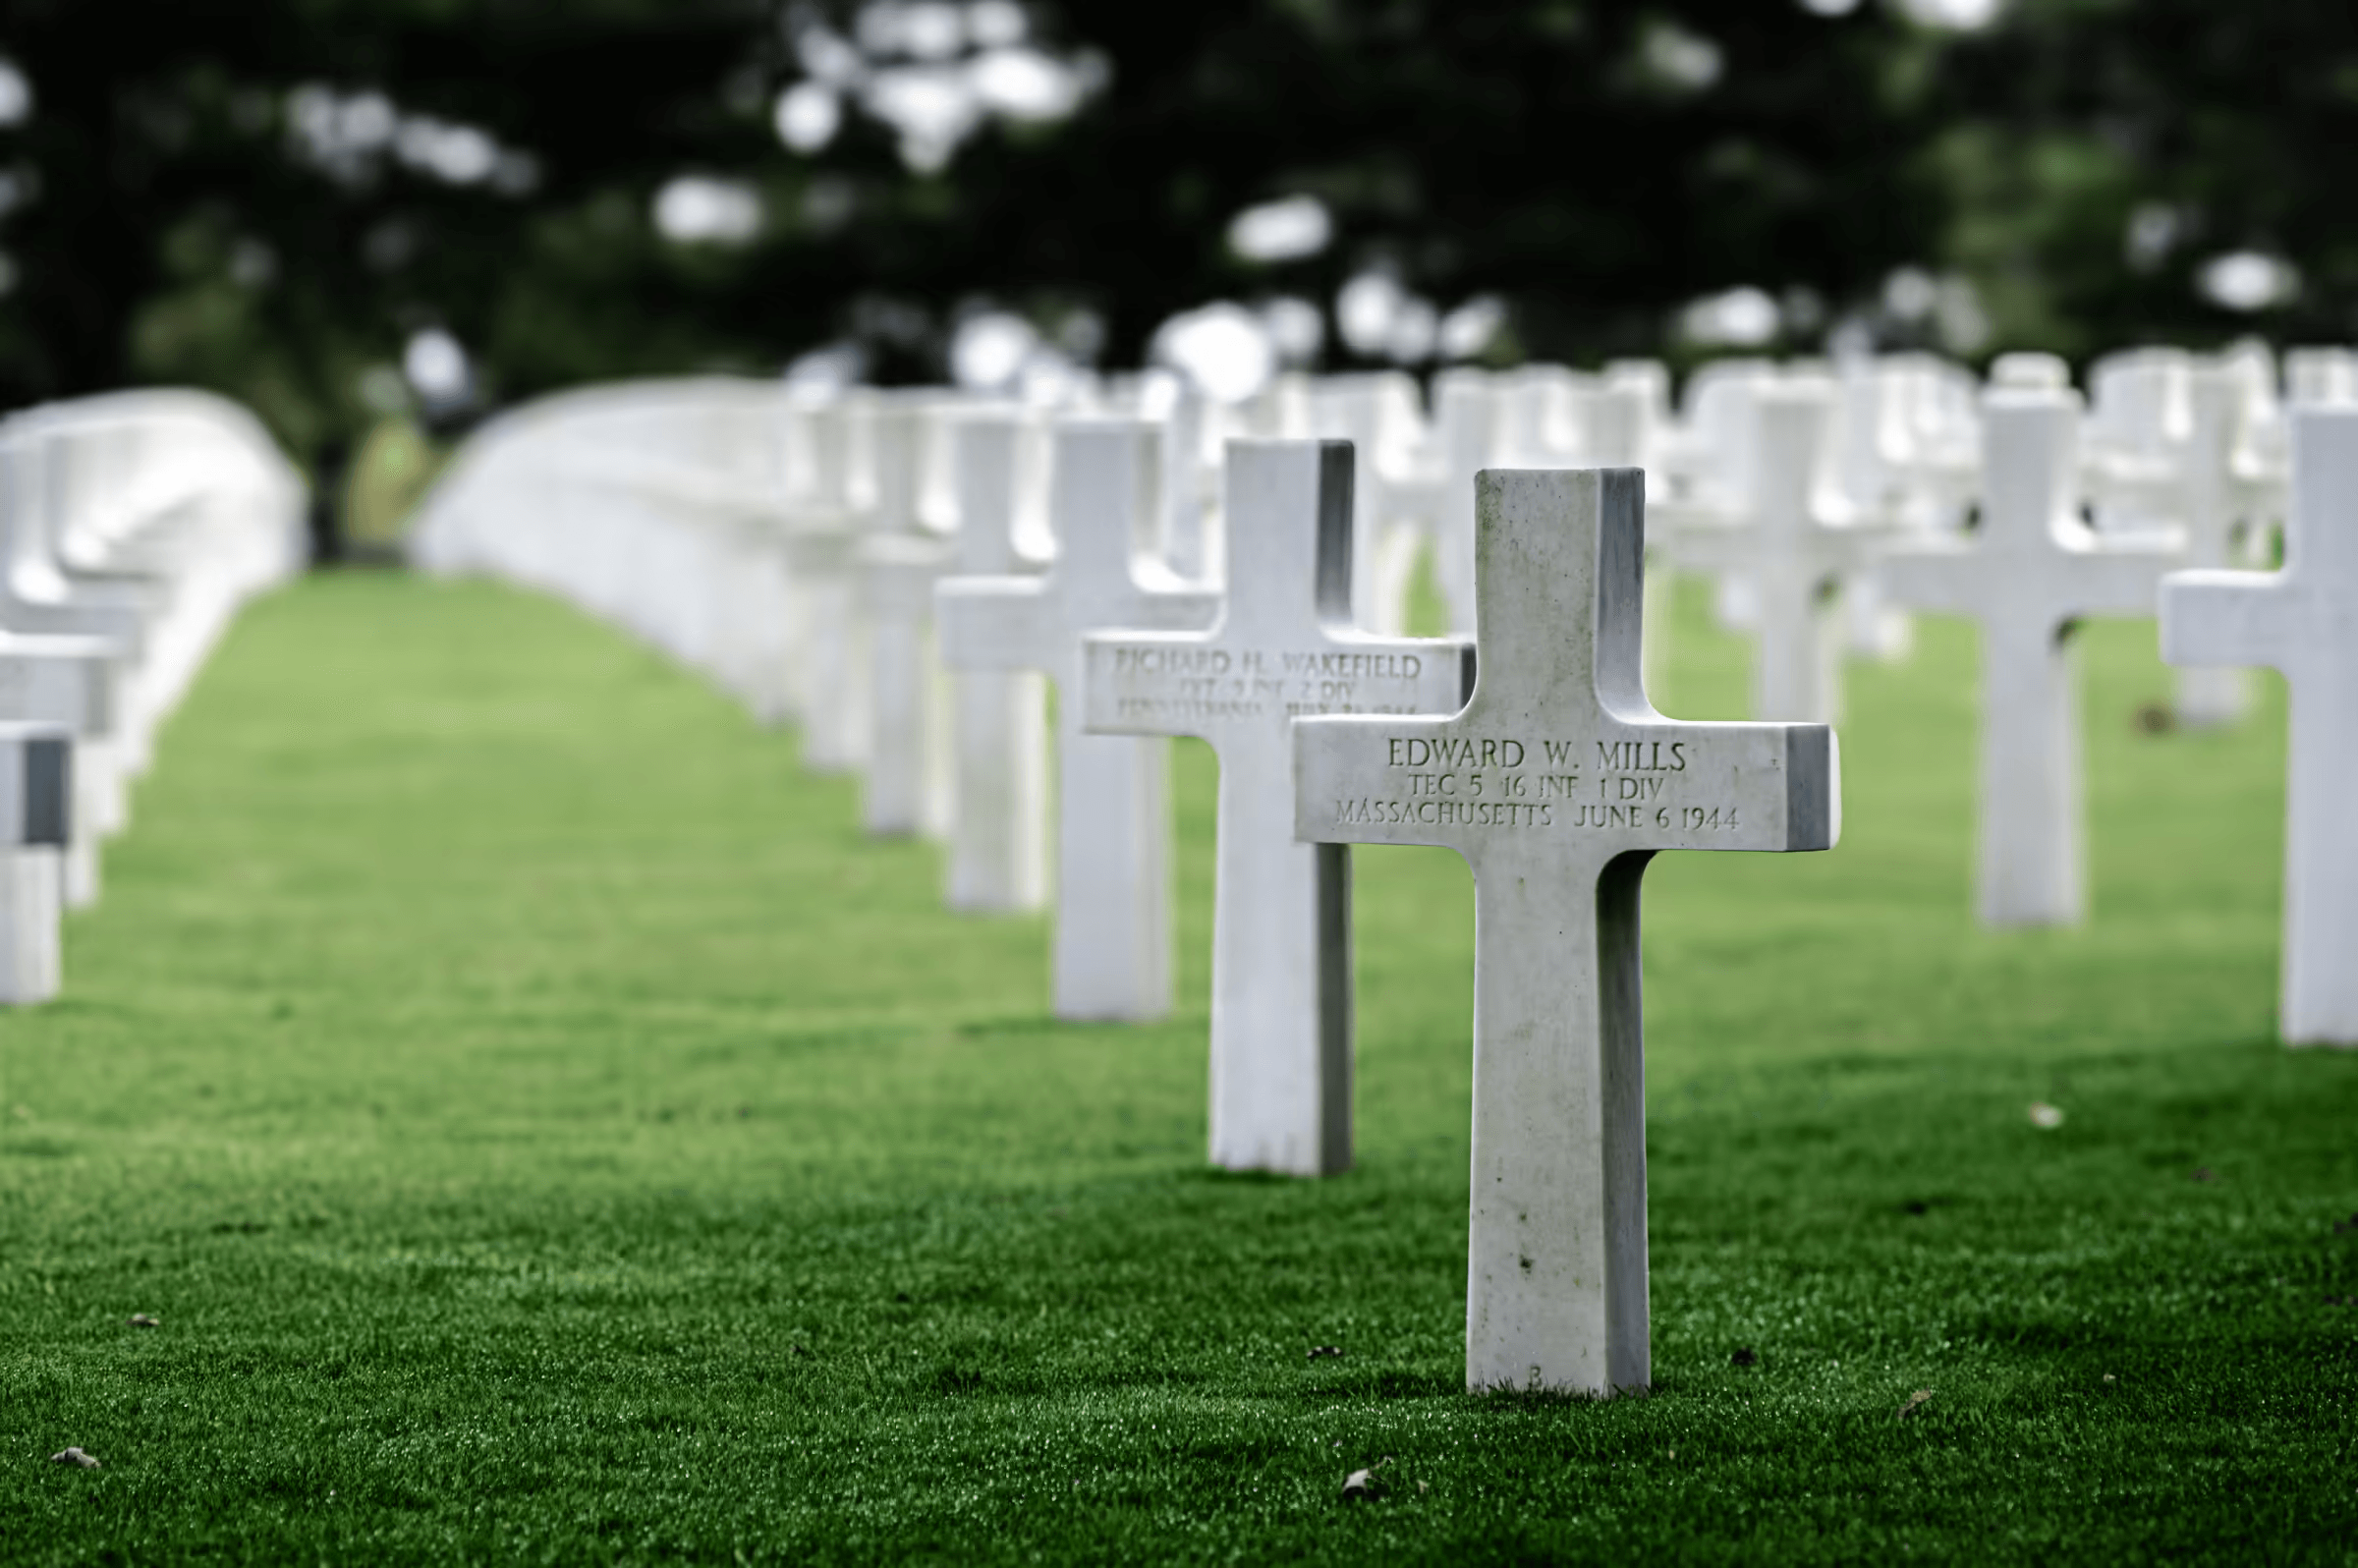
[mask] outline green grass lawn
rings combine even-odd
[[[1928,622],[1907,664],[1852,668],[1844,842],[1829,856],[1665,856],[1649,873],[1647,938],[1655,1375],[1652,1397],[1593,1403],[1461,1392],[1472,935],[1470,877],[1446,852],[1359,852],[1359,1168],[1322,1184],[1216,1176],[1203,1168],[1212,762],[1181,748],[1182,1011],[1159,1028],[1062,1027],[1044,1017],[1046,926],[943,913],[933,849],[863,839],[850,784],[803,775],[793,746],[649,653],[555,605],[486,586],[355,574],[313,579],[251,610],[167,734],[97,910],[69,922],[67,999],[0,1022],[0,1558],[13,1562],[1643,1559],[2357,1560],[2358,1226],[2358,1058],[2274,1045],[2282,693],[2233,733],[2140,735],[2131,714],[2168,690],[2146,624],[2093,628],[2088,714],[2096,913],[2082,931],[1987,934],[1971,924],[1972,635]],[[1662,706],[1685,717],[1730,716],[1742,701],[1744,647],[1711,631],[1687,593]],[[1381,1461],[1376,1501],[1340,1502],[1345,1473]],[[47,1463],[70,1443],[104,1460],[91,1472]]]

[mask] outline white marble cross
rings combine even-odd
[[[2237,472],[2236,458],[2244,436],[2244,390],[2230,362],[2215,361],[2195,364],[2188,379],[2189,432],[2180,463],[2181,520],[2186,535],[2185,566],[2199,571],[2228,568],[2238,545],[2238,528],[2262,513],[2262,490]],[[2219,727],[2240,720],[2250,704],[2248,673],[2236,667],[2193,666],[2177,671],[2175,707],[2179,721],[2190,728]]]
[[[2283,674],[2291,690],[2279,1033],[2286,1043],[2358,1046],[2358,820],[2349,808],[2350,781],[2358,772],[2358,407],[2310,406],[2291,411],[2292,499],[2285,527],[2283,568],[2274,573],[2208,571],[2175,574],[2163,581],[2161,596],[2162,656],[2175,665],[2269,665]]]
[[[1347,441],[1229,442],[1225,468],[1227,592],[1219,620],[1206,633],[1102,632],[1088,639],[1085,655],[1086,725],[1093,733],[1195,736],[1209,742],[1220,759],[1210,1025],[1210,1161],[1220,1168],[1317,1176],[1350,1165],[1352,1052],[1348,848],[1294,842],[1292,717],[1319,713],[1447,714],[1462,705],[1469,644],[1458,641],[1374,637],[1351,626],[1354,449]]]
[[[1998,388],[1984,399],[1984,476],[1979,528],[1967,536],[1922,540],[1891,552],[1882,565],[1886,589],[1894,599],[1924,610],[1971,617],[1981,625],[1983,672],[1978,904],[1983,923],[1999,926],[2072,924],[2085,914],[2084,798],[2081,780],[2077,660],[2068,633],[2081,617],[2151,614],[2160,578],[2177,558],[2156,543],[2104,540],[2083,521],[2077,507],[2079,399],[2070,390]]]
[[[1835,723],[1841,711],[1841,621],[1836,613],[1842,583],[1865,568],[1888,531],[1878,522],[1851,518],[1827,485],[1834,388],[1821,379],[1768,382],[1750,388],[1749,489],[1739,507],[1739,527],[1687,527],[1676,535],[1672,553],[1682,564],[1737,574],[1757,594],[1758,632],[1754,665],[1753,714],[1758,718]]]
[[[1451,631],[1470,635],[1476,632],[1474,577],[1475,535],[1473,476],[1488,463],[1496,440],[1500,399],[1489,373],[1465,367],[1440,371],[1434,377],[1432,438],[1438,494],[1432,506],[1434,537],[1434,580],[1448,608]]]
[[[2188,432],[2191,357],[2179,348],[2150,347],[2125,351],[2095,362],[2089,372],[2092,401],[2083,441],[2084,481],[2094,502],[2094,528],[2103,536],[2159,536],[2170,533],[2183,503],[2179,490],[2181,459]]]
[[[2345,348],[2295,348],[2286,352],[2284,365],[2287,401],[2294,406],[2330,405],[2358,402],[2358,352]]]
[[[1166,566],[1182,581],[1201,585],[1217,580],[1217,563],[1207,539],[1208,465],[1206,460],[1207,420],[1215,413],[1193,382],[1181,376],[1172,392],[1171,405],[1162,420],[1164,437],[1160,466],[1162,492],[1160,551]]]
[[[1416,381],[1399,371],[1324,376],[1314,389],[1313,408],[1318,435],[1350,441],[1354,459],[1352,492],[1356,518],[1352,550],[1351,619],[1370,630],[1390,637],[1405,631],[1411,582],[1429,531],[1421,516],[1430,488],[1402,472],[1422,433]]]
[[[947,868],[946,899],[950,907],[976,913],[1037,910],[1046,899],[1046,711],[1042,677],[1036,671],[965,670],[952,675],[954,814]],[[966,577],[1002,577],[1032,570],[1017,552],[1017,510],[1026,492],[1027,421],[1018,412],[971,414],[955,429],[954,476],[958,506],[957,572]]]
[[[1049,505],[1058,554],[1042,575],[947,579],[936,587],[942,656],[953,669],[1041,671],[1057,688],[1056,896],[1053,981],[1055,1012],[1065,1019],[1151,1019],[1167,1013],[1172,995],[1167,742],[1082,733],[1082,639],[1098,628],[1196,630],[1211,624],[1220,600],[1215,592],[1143,585],[1158,499],[1155,426],[1135,420],[1071,420],[1056,429]]]
[[[869,667],[863,644],[862,620],[853,572],[856,475],[871,415],[870,394],[850,394],[806,412],[812,465],[806,485],[787,513],[785,551],[792,593],[794,678],[803,729],[803,762],[815,772],[853,771],[865,762],[870,742]]]
[[[65,847],[71,839],[72,733],[62,726],[0,722],[0,1006],[33,1005],[54,998],[61,984],[61,919]]]
[[[66,908],[84,908],[96,903],[99,887],[99,840],[120,822],[124,785],[115,761],[116,692],[120,675],[115,646],[103,639],[0,635],[0,723],[61,726],[74,735],[70,772],[75,796],[67,814],[72,830],[66,843],[63,866],[63,896]]]
[[[1451,718],[1318,717],[1295,722],[1296,836],[1305,843],[1441,844],[1464,855],[1476,878],[1473,1153],[1467,1332],[1467,1384],[1606,1394],[1650,1381],[1639,895],[1645,864],[1661,849],[1788,851],[1830,848],[1838,833],[1838,762],[1833,731],[1819,724],[1677,722],[1652,709],[1640,679],[1645,476],[1635,470],[1490,471],[1478,476],[1479,681],[1464,710]]]
[[[863,783],[864,825],[873,835],[942,833],[950,819],[947,719],[932,624],[933,586],[952,564],[950,543],[922,525],[919,514],[930,410],[903,394],[877,412],[872,429],[875,491],[868,529],[855,550],[866,626],[870,733]]]

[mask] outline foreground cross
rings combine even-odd
[[[1442,845],[1460,851],[1476,876],[1473,1153],[1467,1328],[1467,1385],[1605,1394],[1649,1382],[1639,890],[1646,862],[1663,849],[1829,849],[1838,834],[1837,754],[1832,730],[1817,723],[1679,723],[1652,710],[1639,680],[1645,476],[1623,470],[1484,472],[1478,476],[1477,560],[1481,667],[1472,699],[1454,718],[1320,717],[1295,723],[1296,835],[1305,842]]]
[[[2102,539],[2076,510],[2078,396],[2067,389],[1999,389],[1985,397],[1983,492],[1980,527],[1966,538],[1926,540],[1885,557],[1884,589],[1893,600],[1924,610],[1971,616],[1981,624],[1983,671],[1978,901],[1983,923],[1998,926],[2072,924],[2085,913],[2085,879],[2076,660],[2068,631],[2083,616],[2150,614],[2162,574],[2175,561],[2166,548]]]
[[[1135,421],[1075,420],[1058,426],[1053,449],[1049,510],[1058,553],[1042,575],[950,578],[936,587],[942,659],[954,669],[1042,671],[1057,687],[1056,893],[1053,979],[1055,1012],[1065,1019],[1150,1019],[1167,1013],[1170,997],[1169,821],[1165,742],[1082,734],[1081,639],[1097,628],[1198,629],[1211,623],[1219,602],[1217,593],[1142,586],[1142,523],[1155,514],[1154,426]]]
[[[1351,627],[1354,448],[1347,441],[1233,442],[1227,446],[1225,506],[1227,592],[1219,621],[1207,633],[1101,633],[1086,641],[1086,725],[1093,733],[1196,736],[1210,743],[1219,759],[1210,1044],[1210,1158],[1214,1166],[1319,1176],[1347,1168],[1351,1155],[1351,1000],[1348,848],[1294,843],[1292,716],[1322,713],[1443,714],[1461,705],[1468,647],[1463,642],[1374,637]]]
[[[2287,1044],[2358,1045],[2358,817],[2349,809],[2349,780],[2358,763],[2358,408],[2298,408],[2291,415],[2292,496],[2285,527],[2283,568],[2275,573],[2206,571],[2174,574],[2162,585],[2161,639],[2163,659],[2183,666],[2267,665],[2282,673],[2291,689],[2279,1032]]]

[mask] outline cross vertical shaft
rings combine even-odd
[[[1568,1387],[1603,1392],[1650,1382],[1645,1192],[1642,990],[1638,940],[1639,887],[1647,855],[1637,851],[1598,868],[1594,900],[1564,899],[1544,880],[1497,874],[1477,877],[1477,963],[1466,1372],[1469,1388]]]
[[[1640,681],[1645,487],[1639,471],[1483,472],[1477,478],[1477,589],[1483,653],[1476,687],[1462,712],[1446,718],[1335,715],[1295,721],[1296,835],[1308,842],[1437,844],[1459,850],[1477,880],[1475,1092],[1468,1278],[1467,1383],[1476,1390],[1505,1385],[1605,1394],[1649,1378],[1639,894],[1645,864],[1659,849],[1827,849],[1838,833],[1838,774],[1832,731],[1808,723],[1688,724],[1655,713]]]

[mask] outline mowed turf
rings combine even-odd
[[[1645,901],[1655,1389],[1606,1404],[1461,1391],[1473,900],[1464,866],[1446,852],[1358,852],[1359,1168],[1321,1184],[1212,1175],[1203,1168],[1212,760],[1180,749],[1181,1010],[1156,1028],[1062,1027],[1045,1016],[1045,923],[945,914],[933,847],[864,839],[851,783],[803,774],[794,748],[651,653],[555,604],[489,586],[349,574],[311,579],[250,611],[167,733],[97,910],[69,922],[67,998],[0,1021],[0,1559],[28,1562],[1615,1559],[2351,1560],[2358,1341],[2358,1058],[2273,1044],[2283,743],[2281,688],[2231,733],[2142,735],[2132,715],[2168,690],[2148,624],[2093,627],[2088,720],[2095,916],[2084,930],[1989,934],[1969,920],[1975,656],[1968,628],[1927,621],[1908,663],[1852,668],[1843,843],[1831,855],[1663,857]],[[1746,657],[1684,594],[1662,705],[1692,718],[1739,711]],[[1379,1495],[1342,1502],[1345,1474],[1368,1466]],[[104,1461],[86,1472],[47,1462],[72,1443]]]

